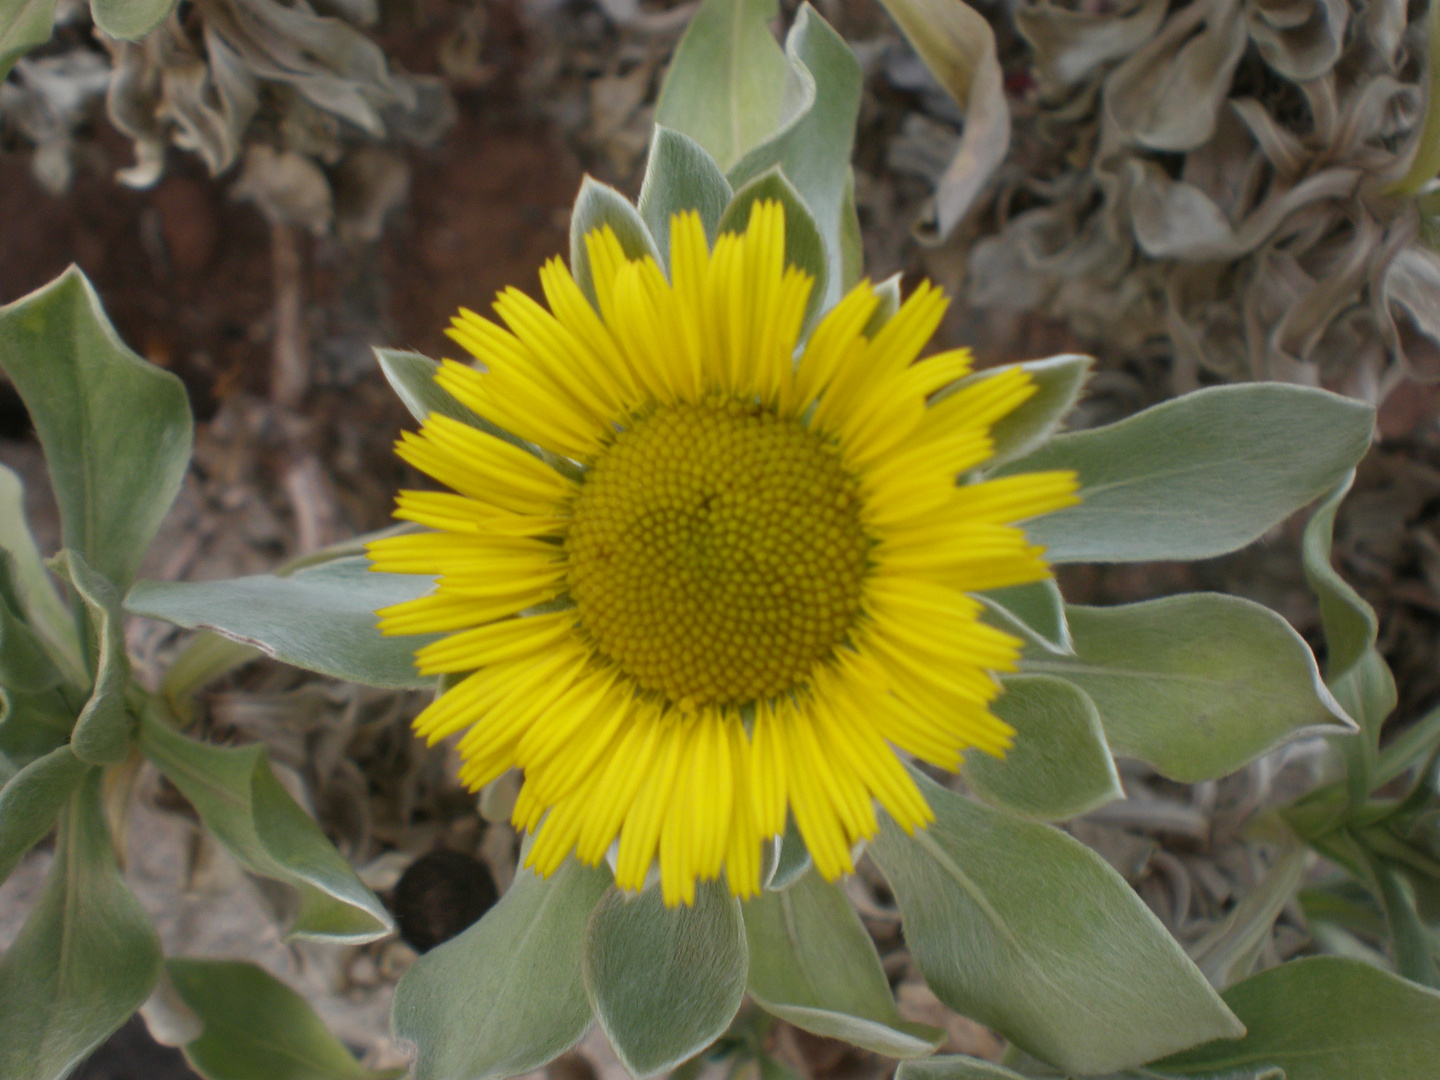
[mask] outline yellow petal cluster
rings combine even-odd
[[[446,633],[415,655],[422,673],[465,675],[416,719],[416,730],[432,742],[459,733],[463,780],[476,789],[516,766],[525,774],[513,821],[536,834],[527,863],[548,875],[571,853],[587,864],[611,856],[620,887],[639,890],[657,865],[666,904],[693,902],[696,882],[725,876],[738,897],[760,891],[764,845],[793,819],[827,880],[851,871],[855,843],[876,833],[878,805],[909,831],[934,817],[901,761],[908,756],[954,771],[968,748],[1003,754],[1013,734],[988,708],[1000,689],[994,673],[1014,670],[1020,642],[982,622],[973,592],[1041,580],[1050,570],[1016,523],[1075,502],[1076,476],[1052,471],[958,484],[992,456],[991,428],[1035,393],[1030,376],[1018,368],[953,387],[971,368],[965,349],[917,359],[945,313],[945,298],[926,283],[874,331],[880,296],[863,281],[822,318],[796,356],[813,280],[784,260],[784,214],[776,203],[756,203],[745,231],[708,240],[695,213],[672,218],[669,276],[651,258],[631,259],[608,227],[585,238],[597,302],[593,306],[559,259],[541,270],[546,307],[511,289],[495,302],[501,324],[463,310],[449,332],[484,368],[445,360],[436,380],[461,403],[518,437],[517,445],[436,413],[398,443],[399,456],[451,490],[401,493],[396,516],[432,529],[371,544],[375,570],[435,576],[434,593],[380,612],[386,634]]]

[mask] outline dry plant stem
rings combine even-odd
[[[334,487],[325,468],[314,453],[307,453],[285,473],[284,486],[294,510],[298,536],[297,550],[302,554],[314,551],[336,542],[343,537]]]
[[[274,331],[272,355],[271,399],[278,407],[291,408],[298,406],[308,386],[309,372],[309,357],[304,325],[303,256],[298,228],[290,224],[271,221],[272,261],[275,294]]]

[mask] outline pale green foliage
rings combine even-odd
[[[51,36],[56,0],[8,0],[0,9],[0,79],[4,79],[9,73],[16,59],[34,46],[44,43]]]
[[[91,13],[97,27],[112,37],[127,40],[139,40],[161,23],[175,5],[176,0],[91,0]]]

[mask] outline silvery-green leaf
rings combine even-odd
[[[790,887],[807,874],[813,864],[812,858],[792,815],[787,815],[786,830],[776,841],[778,852],[773,869],[766,883],[766,889],[782,890]]]
[[[725,171],[779,127],[787,103],[784,99],[790,68],[768,25],[778,14],[777,0],[705,0],[692,19],[673,57],[656,105],[656,124],[683,133],[698,142]]]
[[[6,551],[0,548],[0,684],[27,693],[39,693],[58,685],[62,680],[62,674],[56,667],[44,643],[31,628],[22,613],[20,597],[14,583],[17,576],[14,558]]]
[[[1168,401],[1107,427],[1057,436],[999,471],[1005,475],[1044,469],[1075,469],[1079,474],[1081,503],[1026,524],[1030,540],[1045,545],[1051,562],[1097,561],[1108,562],[1209,558],[1244,546],[1300,508],[1332,489],[1369,448],[1374,412],[1368,405],[1324,391],[1292,385],[1254,383],[1205,389]]]
[[[303,997],[254,963],[208,959],[168,959],[165,964],[166,973],[178,996],[204,1025],[200,1036],[182,1046],[187,1060],[207,1080],[379,1080],[396,1080],[407,1073],[405,1069],[375,1070],[364,1068],[328,1028]]]
[[[815,1034],[843,1040],[890,1057],[905,1059],[929,1055],[944,1038],[944,1032],[901,1019],[872,939],[842,891],[816,874],[806,874],[790,888],[777,892],[766,892],[742,905],[749,958],[748,992],[759,1005],[775,1016]]]
[[[1288,739],[1306,732],[1354,730],[1352,723],[1324,685],[1309,647],[1282,617],[1253,602],[1219,594],[1190,594],[1110,608],[1071,606],[1066,608],[1076,654],[1070,657],[1032,652],[1022,660],[1022,671],[1056,675],[1080,687],[1097,706],[1112,752],[1146,761],[1171,779],[1194,782],[1228,774]]]
[[[25,403],[44,451],[61,517],[64,546],[80,553],[94,570],[124,591],[179,488],[191,455],[192,425],[185,388],[174,375],[147,363],[123,344],[104,314],[100,301],[84,274],[73,267],[54,282],[0,310],[0,363]]]
[[[0,465],[0,551],[8,557],[10,586],[14,591],[19,610],[30,628],[44,643],[52,658],[70,680],[78,685],[87,680],[88,675],[80,658],[74,623],[66,606],[56,591],[26,521],[24,491],[19,477],[7,467]]]
[[[1251,971],[1265,943],[1270,940],[1272,927],[1284,908],[1293,901],[1307,864],[1307,853],[1303,846],[1292,842],[1293,846],[1280,852],[1264,875],[1214,927],[1189,948],[1190,955],[1213,985],[1222,990]]]
[[[135,721],[125,702],[130,680],[130,669],[119,597],[113,584],[95,572],[77,551],[63,550],[56,562],[68,575],[88,614],[92,634],[96,671],[93,688],[76,721],[70,746],[81,760],[94,764],[115,764],[128,754]]]
[[[1073,644],[1066,619],[1064,602],[1057,585],[1053,579],[1045,579],[1039,582],[990,590],[977,596],[989,609],[996,626],[1018,634],[1025,640],[1044,649],[1063,654],[1073,654]]]
[[[375,610],[424,595],[432,589],[434,581],[422,575],[405,575],[371,572],[367,558],[341,558],[285,576],[261,575],[210,582],[138,582],[124,601],[130,613],[165,620],[190,629],[209,629],[225,637],[252,646],[277,659],[311,671],[374,686],[405,688],[430,687],[433,679],[419,675],[414,666],[413,653],[438,635],[383,636],[378,629]]]
[[[896,1072],[894,1080],[1025,1080],[1024,1075],[998,1064],[986,1060],[963,1055],[942,1055],[916,1061],[902,1062]]]
[[[847,277],[846,231],[854,224],[853,198],[847,205],[846,194],[852,187],[850,161],[859,106],[862,77],[859,61],[844,40],[806,3],[801,6],[786,40],[786,56],[795,79],[806,85],[797,112],[773,135],[749,151],[728,170],[729,181],[737,188],[777,166],[795,187],[813,215],[828,254],[828,294],[823,298],[827,307],[837,301]],[[853,250],[849,254],[850,263],[856,262]]]
[[[1154,1068],[1166,1075],[1207,1077],[1262,1065],[1283,1068],[1288,1080],[1432,1080],[1440,1053],[1440,994],[1358,961],[1336,957],[1309,957],[1287,962],[1244,980],[1226,991],[1223,998],[1248,1029],[1244,1038],[1205,1045],[1155,1063]]]
[[[801,195],[778,169],[772,169],[740,187],[722,217],[718,232],[743,232],[748,224],[752,206],[759,201],[776,201],[782,206],[785,217],[785,263],[799,268],[810,274],[814,281],[807,306],[806,325],[811,325],[822,309],[829,273],[825,245],[813,214]]]
[[[1062,354],[1044,359],[984,369],[961,380],[937,396],[942,398],[953,392],[1017,366],[1029,373],[1036,387],[1036,392],[1020,406],[997,422],[991,430],[995,453],[985,468],[990,469],[1023,456],[1041,445],[1057,431],[1064,417],[1079,398],[1094,362],[1091,357],[1075,354]]]
[[[523,868],[500,900],[477,922],[460,935],[426,953],[405,973],[395,991],[392,1022],[395,1035],[417,1047],[415,1080],[488,1080],[531,1073],[571,1047],[582,1037],[592,1018],[581,975],[581,956],[587,922],[612,879],[607,867],[587,868],[570,858],[547,880]]]
[[[1042,820],[1064,820],[1124,796],[1096,707],[1080,689],[1062,679],[1040,675],[1018,675],[1004,679],[1004,691],[992,704],[993,713],[1016,729],[1015,742],[1002,760],[976,751],[967,756],[963,771],[967,783],[977,796],[997,807]]]
[[[51,36],[56,0],[19,0],[7,4],[0,14],[0,81],[7,76],[17,58],[34,46],[44,43]]]
[[[147,717],[141,725],[140,749],[187,798],[215,838],[248,870],[296,888],[300,897],[291,931],[290,937],[360,943],[380,938],[394,929],[385,907],[361,882],[350,865],[275,778],[261,745],[225,748],[194,741]]]
[[[638,1079],[666,1072],[705,1048],[727,1029],[746,991],[747,953],[740,907],[723,882],[699,882],[694,904],[666,908],[658,884],[633,897],[611,888],[595,909],[586,933],[582,968],[586,991],[597,1018],[623,1064]]]
[[[648,255],[664,266],[656,244],[638,210],[614,188],[596,181],[587,175],[584,179],[572,213],[570,229],[570,269],[576,282],[592,303],[598,307],[585,237],[594,231],[607,226],[613,230],[628,259],[638,259]]]
[[[1072,1072],[1089,1075],[1128,1068],[1209,1039],[1239,1036],[1244,1030],[1166,929],[1113,868],[1091,850],[1055,828],[1010,815],[954,794],[918,773],[915,777],[938,820],[909,837],[887,817],[867,850],[890,882],[902,914],[907,943],[929,986],[948,1006],[997,1030],[1027,1052]]]
[[[139,40],[161,23],[175,5],[176,0],[91,0],[91,13],[97,27],[113,38],[125,40]]]
[[[671,217],[676,213],[692,210],[698,212],[708,240],[713,243],[724,211],[733,195],[732,187],[710,154],[697,142],[685,134],[657,125],[652,138],[647,166],[638,201],[638,208],[660,252],[663,266],[668,267],[670,246],[669,235]]]
[[[56,687],[38,694],[26,694],[0,686],[0,749],[16,766],[22,766],[68,743],[77,713],[83,705],[83,697],[77,694],[72,701],[68,696],[71,692],[63,687]]]
[[[0,1075],[9,1080],[62,1080],[143,1003],[158,979],[162,952],[156,933],[119,873],[102,805],[100,770],[95,769],[72,795],[60,821],[55,857],[42,892],[17,937],[0,960]]]
[[[61,810],[89,767],[75,756],[68,746],[61,746],[21,769],[0,788],[0,882],[4,881],[27,851],[49,832]]]

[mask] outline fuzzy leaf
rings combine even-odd
[[[1062,654],[1073,654],[1073,643],[1066,618],[1064,602],[1057,585],[1053,579],[1046,579],[1039,582],[991,590],[977,595],[989,610],[996,625],[1019,635],[1026,641],[1043,649]]]
[[[1015,410],[997,422],[991,430],[995,451],[987,468],[993,468],[1031,452],[1053,435],[1082,392],[1094,362],[1091,357],[1077,354],[1063,354],[1039,360],[988,368],[969,376],[937,396],[942,399],[952,392],[1017,366],[1029,373],[1036,386],[1035,394]]]
[[[1080,689],[1062,679],[1039,675],[1019,675],[1004,679],[1004,692],[992,705],[993,713],[1016,729],[1015,743],[1002,761],[978,752],[967,756],[963,771],[967,783],[979,798],[1000,808],[1042,820],[1064,820],[1124,796],[1096,707]]]
[[[1097,707],[1113,753],[1144,760],[1172,779],[1195,782],[1228,774],[1286,740],[1306,732],[1353,730],[1353,725],[1321,681],[1315,660],[1304,640],[1280,616],[1248,600],[1216,594],[1191,594],[1108,608],[1069,606],[1066,612],[1076,648],[1073,658],[1033,652],[1021,661],[1023,672],[1057,675],[1083,689]]]
[[[148,718],[141,725],[140,748],[193,805],[208,830],[247,870],[295,888],[299,894],[298,910],[289,933],[292,938],[362,943],[384,936],[394,929],[390,918],[381,902],[363,885],[347,861],[326,838],[322,830],[289,795],[274,776],[261,744],[225,749],[189,739]]]
[[[531,1073],[576,1044],[592,1020],[581,976],[581,955],[587,922],[612,879],[606,867],[588,868],[570,859],[548,881],[523,868],[499,902],[464,933],[426,953],[405,973],[396,989],[393,1010],[394,1034],[418,1047],[415,1080],[489,1080]]]
[[[58,594],[28,527],[24,507],[24,490],[18,475],[0,464],[0,557],[8,556],[8,576],[19,610],[33,633],[40,637],[51,657],[70,680],[78,685],[89,677],[81,661],[73,621],[67,607]]]
[[[374,1070],[364,1068],[330,1031],[304,998],[256,964],[225,960],[169,959],[164,968],[181,1001],[205,1024],[201,1035],[182,1047],[189,1063],[208,1080],[393,1080],[406,1074],[404,1069]]]
[[[806,325],[811,325],[822,309],[829,273],[825,245],[813,214],[803,198],[778,169],[772,169],[739,188],[720,221],[719,232],[743,232],[748,224],[753,203],[772,200],[782,206],[785,217],[785,263],[800,268],[812,276],[813,284],[807,306]]]
[[[89,767],[75,756],[68,746],[61,746],[27,765],[0,787],[0,882],[4,881],[28,850],[49,832],[60,812]]]
[[[917,1061],[902,1062],[896,1072],[895,1080],[1025,1080],[1024,1075],[989,1061],[963,1055],[943,1055]]]
[[[1368,405],[1321,390],[1289,385],[1256,383],[1199,390],[1103,428],[1058,436],[999,472],[1009,474],[1048,469],[1075,469],[1081,477],[1080,504],[1040,518],[1025,527],[1030,539],[1046,546],[1050,562],[1200,559],[1223,554],[1248,544],[1295,511],[1332,489],[1369,448],[1374,412]]]
[[[80,553],[92,568],[124,592],[181,485],[191,454],[192,424],[185,388],[175,376],[147,363],[124,345],[106,318],[97,295],[84,275],[74,266],[54,282],[0,310],[0,363],[23,399],[43,448],[61,516],[64,546]]]
[[[1244,1030],[1179,946],[1123,879],[1094,852],[1052,827],[1018,818],[959,796],[917,773],[916,777],[938,820],[909,837],[886,816],[879,834],[867,849],[893,887],[904,921],[906,940],[928,984],[945,1004],[997,1030],[1026,1051],[1069,1071],[1088,1075],[1125,1069],[1208,1039],[1239,1036]]]
[[[382,636],[377,626],[376,609],[427,594],[434,582],[423,575],[405,575],[371,572],[366,557],[349,557],[301,570],[287,577],[261,575],[210,582],[138,582],[124,601],[130,613],[165,620],[190,629],[209,629],[225,637],[255,647],[274,658],[311,671],[372,686],[403,688],[428,688],[434,681],[417,673],[412,659],[415,651],[438,635]]]
[[[8,1080],[62,1080],[143,1003],[159,978],[161,945],[141,906],[121,878],[101,803],[101,771],[95,770],[73,794],[61,820],[54,861],[43,890],[17,938],[0,960],[0,1074]]]
[[[740,906],[723,883],[700,882],[694,904],[665,908],[658,884],[633,897],[612,888],[599,903],[587,928],[582,966],[586,991],[596,1016],[625,1067],[638,1079],[666,1072],[705,1048],[727,1029],[746,991],[747,953]]]
[[[91,0],[91,13],[97,27],[112,37],[125,40],[139,40],[161,23],[175,5],[176,0]]]
[[[119,599],[113,585],[93,571],[77,552],[65,550],[56,561],[68,575],[87,611],[94,638],[97,670],[90,696],[78,716],[71,738],[71,746],[78,758],[93,764],[115,764],[128,754],[135,723],[125,701],[130,681],[130,668]]]
[[[724,211],[733,196],[732,187],[710,154],[695,140],[679,132],[657,125],[652,138],[646,171],[638,201],[638,208],[662,256],[662,265],[668,268],[670,244],[669,235],[671,216],[682,211],[698,211],[708,240],[713,243]]]
[[[597,181],[587,175],[584,179],[572,213],[570,229],[570,268],[576,282],[597,309],[598,305],[585,237],[593,231],[609,226],[615,233],[627,258],[640,259],[647,255],[663,266],[656,244],[638,210],[615,189]]]
[[[0,81],[8,75],[16,59],[33,47],[47,41],[51,36],[55,12],[56,0],[20,0],[6,4],[0,12]]]
[[[816,874],[808,874],[782,892],[766,892],[742,905],[750,963],[747,987],[752,998],[768,1012],[799,1027],[825,1037],[841,1039],[883,1055],[903,1059],[927,1056],[944,1038],[944,1032],[901,1019],[872,939],[842,891]]]

